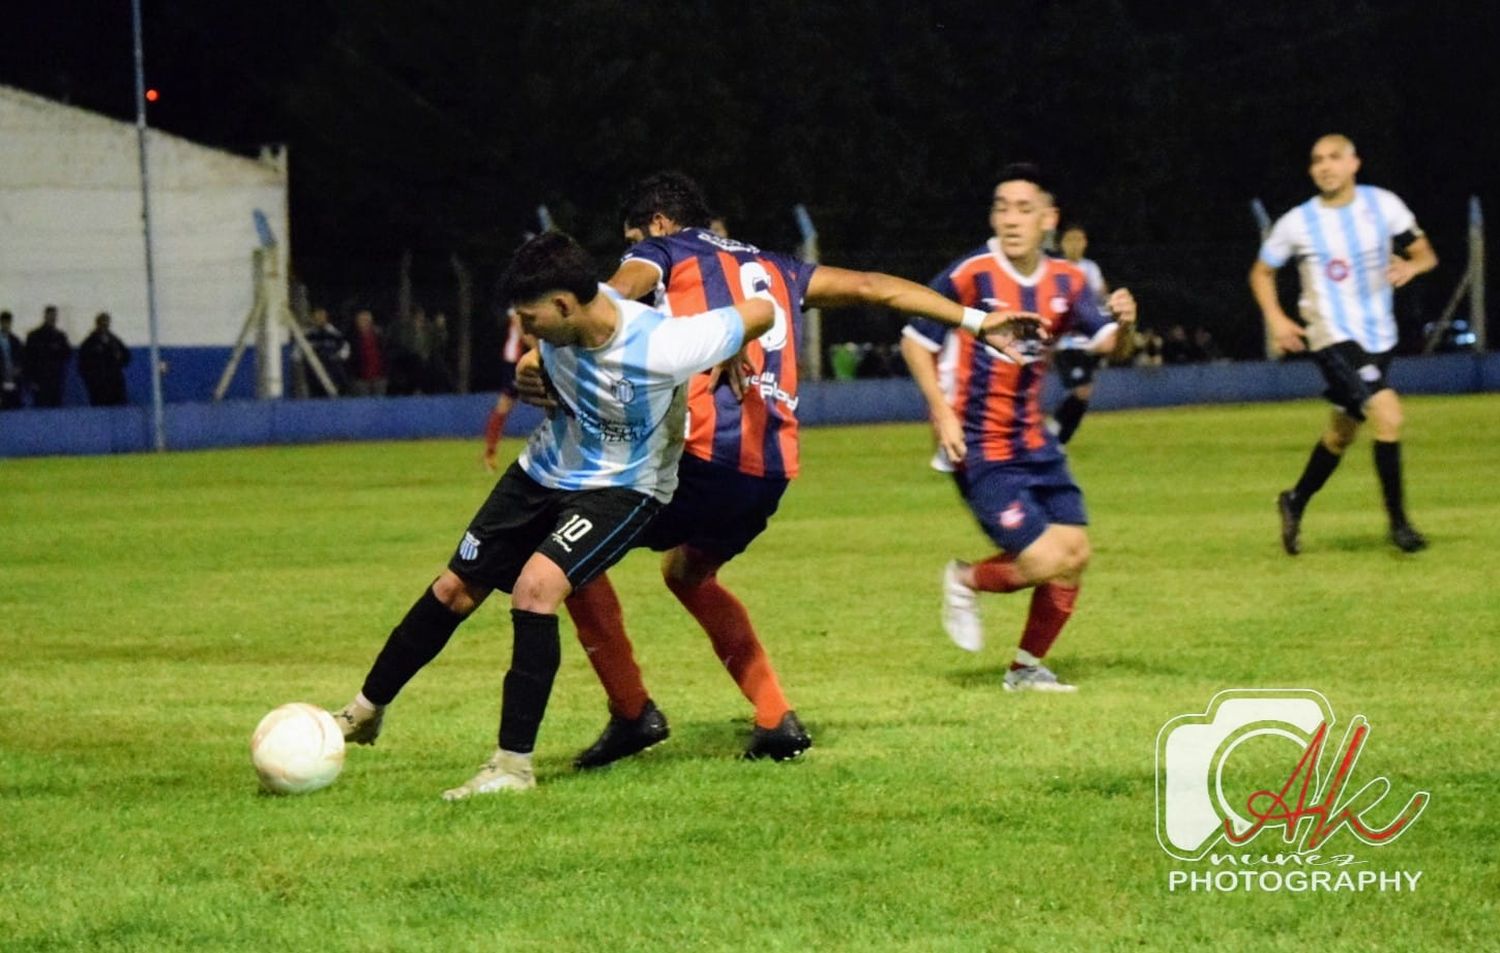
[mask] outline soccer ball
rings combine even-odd
[[[264,789],[276,794],[303,794],[319,790],[332,784],[339,774],[344,763],[345,747],[343,736],[332,716],[322,708],[306,703],[289,703],[273,710],[262,719],[251,737],[252,762]]]

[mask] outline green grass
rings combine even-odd
[[[1410,509],[1434,547],[1405,558],[1386,545],[1367,443],[1359,445],[1308,513],[1303,557],[1280,554],[1271,500],[1300,468],[1324,413],[1314,403],[1092,415],[1074,445],[1074,469],[1088,496],[1096,554],[1077,613],[1053,654],[1056,669],[1083,687],[1075,697],[1012,697],[998,687],[1025,610],[1025,595],[986,599],[992,647],[977,657],[956,651],[937,628],[937,575],[949,556],[982,556],[987,548],[947,481],[924,468],[929,438],[915,425],[816,430],[805,434],[805,468],[768,533],[724,575],[746,601],[817,747],[798,765],[740,763],[749,710],[690,621],[656,580],[653,557],[634,553],[614,574],[653,694],[672,720],[673,739],[647,756],[583,777],[567,765],[604,723],[602,695],[565,625],[564,666],[540,743],[536,792],[449,805],[437,793],[468,776],[490,750],[509,638],[503,601],[485,607],[393,708],[379,746],[353,750],[335,787],[303,799],[257,796],[245,743],[261,714],[286,700],[341,704],[355,689],[387,632],[442,564],[490,482],[476,467],[477,441],[350,445],[0,463],[0,942],[5,950],[814,950],[1472,950],[1500,948],[1496,751],[1500,608],[1492,562],[1500,541],[1500,397],[1408,400]],[[1374,869],[1423,870],[1416,893],[1181,895],[1165,888],[1173,863],[1155,843],[1155,736],[1168,717],[1201,710],[1217,689],[1254,686],[1319,688],[1342,720],[1363,712],[1375,727],[1356,773],[1391,778],[1394,799],[1428,789],[1433,803],[1402,840],[1378,851],[1335,838]]]

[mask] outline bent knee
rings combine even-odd
[[[466,616],[474,611],[488,596],[490,589],[469,583],[448,569],[431,586],[434,595],[442,604],[455,613]]]

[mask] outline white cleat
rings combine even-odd
[[[1058,693],[1071,693],[1077,691],[1077,686],[1062,681],[1049,669],[1041,665],[1033,665],[1007,671],[1003,684],[1005,691],[1028,691]]]
[[[535,788],[536,784],[530,757],[498,749],[495,753],[469,781],[458,787],[444,791],[442,798],[447,801],[463,800],[473,796],[491,794],[504,791],[523,791]]]
[[[947,634],[955,644],[966,651],[977,652],[984,647],[984,635],[978,609],[978,593],[960,580],[962,570],[968,568],[968,564],[955,560],[949,562],[944,569],[942,584],[943,590],[942,624]]]
[[[381,732],[385,706],[377,706],[373,707],[362,704],[357,697],[338,712],[329,712],[340,729],[347,744],[373,745]]]

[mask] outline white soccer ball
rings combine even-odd
[[[345,745],[342,733],[330,713],[315,705],[304,703],[289,703],[273,710],[262,719],[251,737],[252,762],[264,789],[277,794],[305,794],[331,785],[341,771],[345,756]]]

